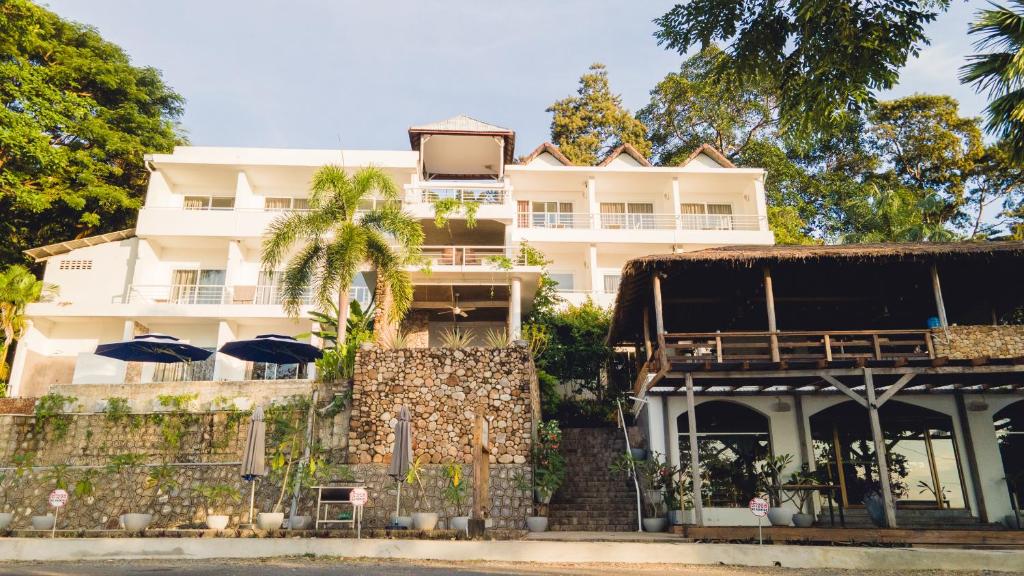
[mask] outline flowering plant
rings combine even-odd
[[[540,423],[537,433],[537,438],[533,447],[532,452],[534,467],[534,486],[539,496],[543,499],[548,499],[563,483],[566,475],[565,460],[559,450],[562,434],[557,421],[551,420]]]

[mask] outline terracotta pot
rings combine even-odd
[[[55,521],[55,517],[51,514],[43,516],[31,516],[31,523],[33,530],[49,530],[53,529]]]
[[[229,523],[230,517],[226,515],[208,515],[206,519],[206,524],[209,529],[221,531],[225,529]]]
[[[548,518],[541,516],[529,516],[525,518],[529,532],[545,532],[548,527]]]
[[[257,514],[257,527],[266,531],[275,531],[281,529],[284,519],[284,512],[261,512]]]
[[[431,531],[436,527],[439,517],[437,513],[427,512],[415,512],[412,516],[412,520],[413,530]]]
[[[152,514],[142,513],[126,513],[121,516],[120,520],[125,530],[129,532],[140,532],[145,530],[151,523],[153,518]]]

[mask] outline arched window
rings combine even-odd
[[[771,455],[771,448],[768,418],[754,410],[733,402],[721,401],[707,401],[696,406],[695,413],[697,428],[698,451],[702,477],[702,501],[706,507],[745,507],[757,491],[757,471],[764,460]],[[689,435],[689,423],[687,413],[683,413],[677,420],[681,467],[686,470],[690,464]]]
[[[1024,503],[1024,401],[1018,401],[1002,409],[994,415],[994,425],[1008,487],[1012,498],[1016,499],[1018,510]]]

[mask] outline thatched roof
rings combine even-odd
[[[664,277],[684,278],[691,283],[708,282],[702,275],[729,270],[755,269],[765,266],[784,268],[791,274],[811,273],[810,267],[820,267],[819,274],[828,274],[827,268],[837,266],[867,266],[891,264],[943,264],[960,263],[976,265],[997,265],[1011,269],[1024,269],[1024,242],[1014,241],[995,242],[929,243],[891,243],[795,246],[729,246],[682,253],[645,256],[628,261],[623,267],[622,278],[617,296],[610,338],[616,342],[633,331],[642,309],[651,299],[651,276],[656,273]]]

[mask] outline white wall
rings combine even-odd
[[[119,301],[130,281],[139,239],[133,238],[73,250],[68,253],[47,259],[43,278],[44,282],[56,285],[60,292],[54,300],[63,304],[85,305],[96,304],[108,304]],[[83,264],[87,262],[91,269],[73,269]],[[62,262],[71,269],[60,270]]]

